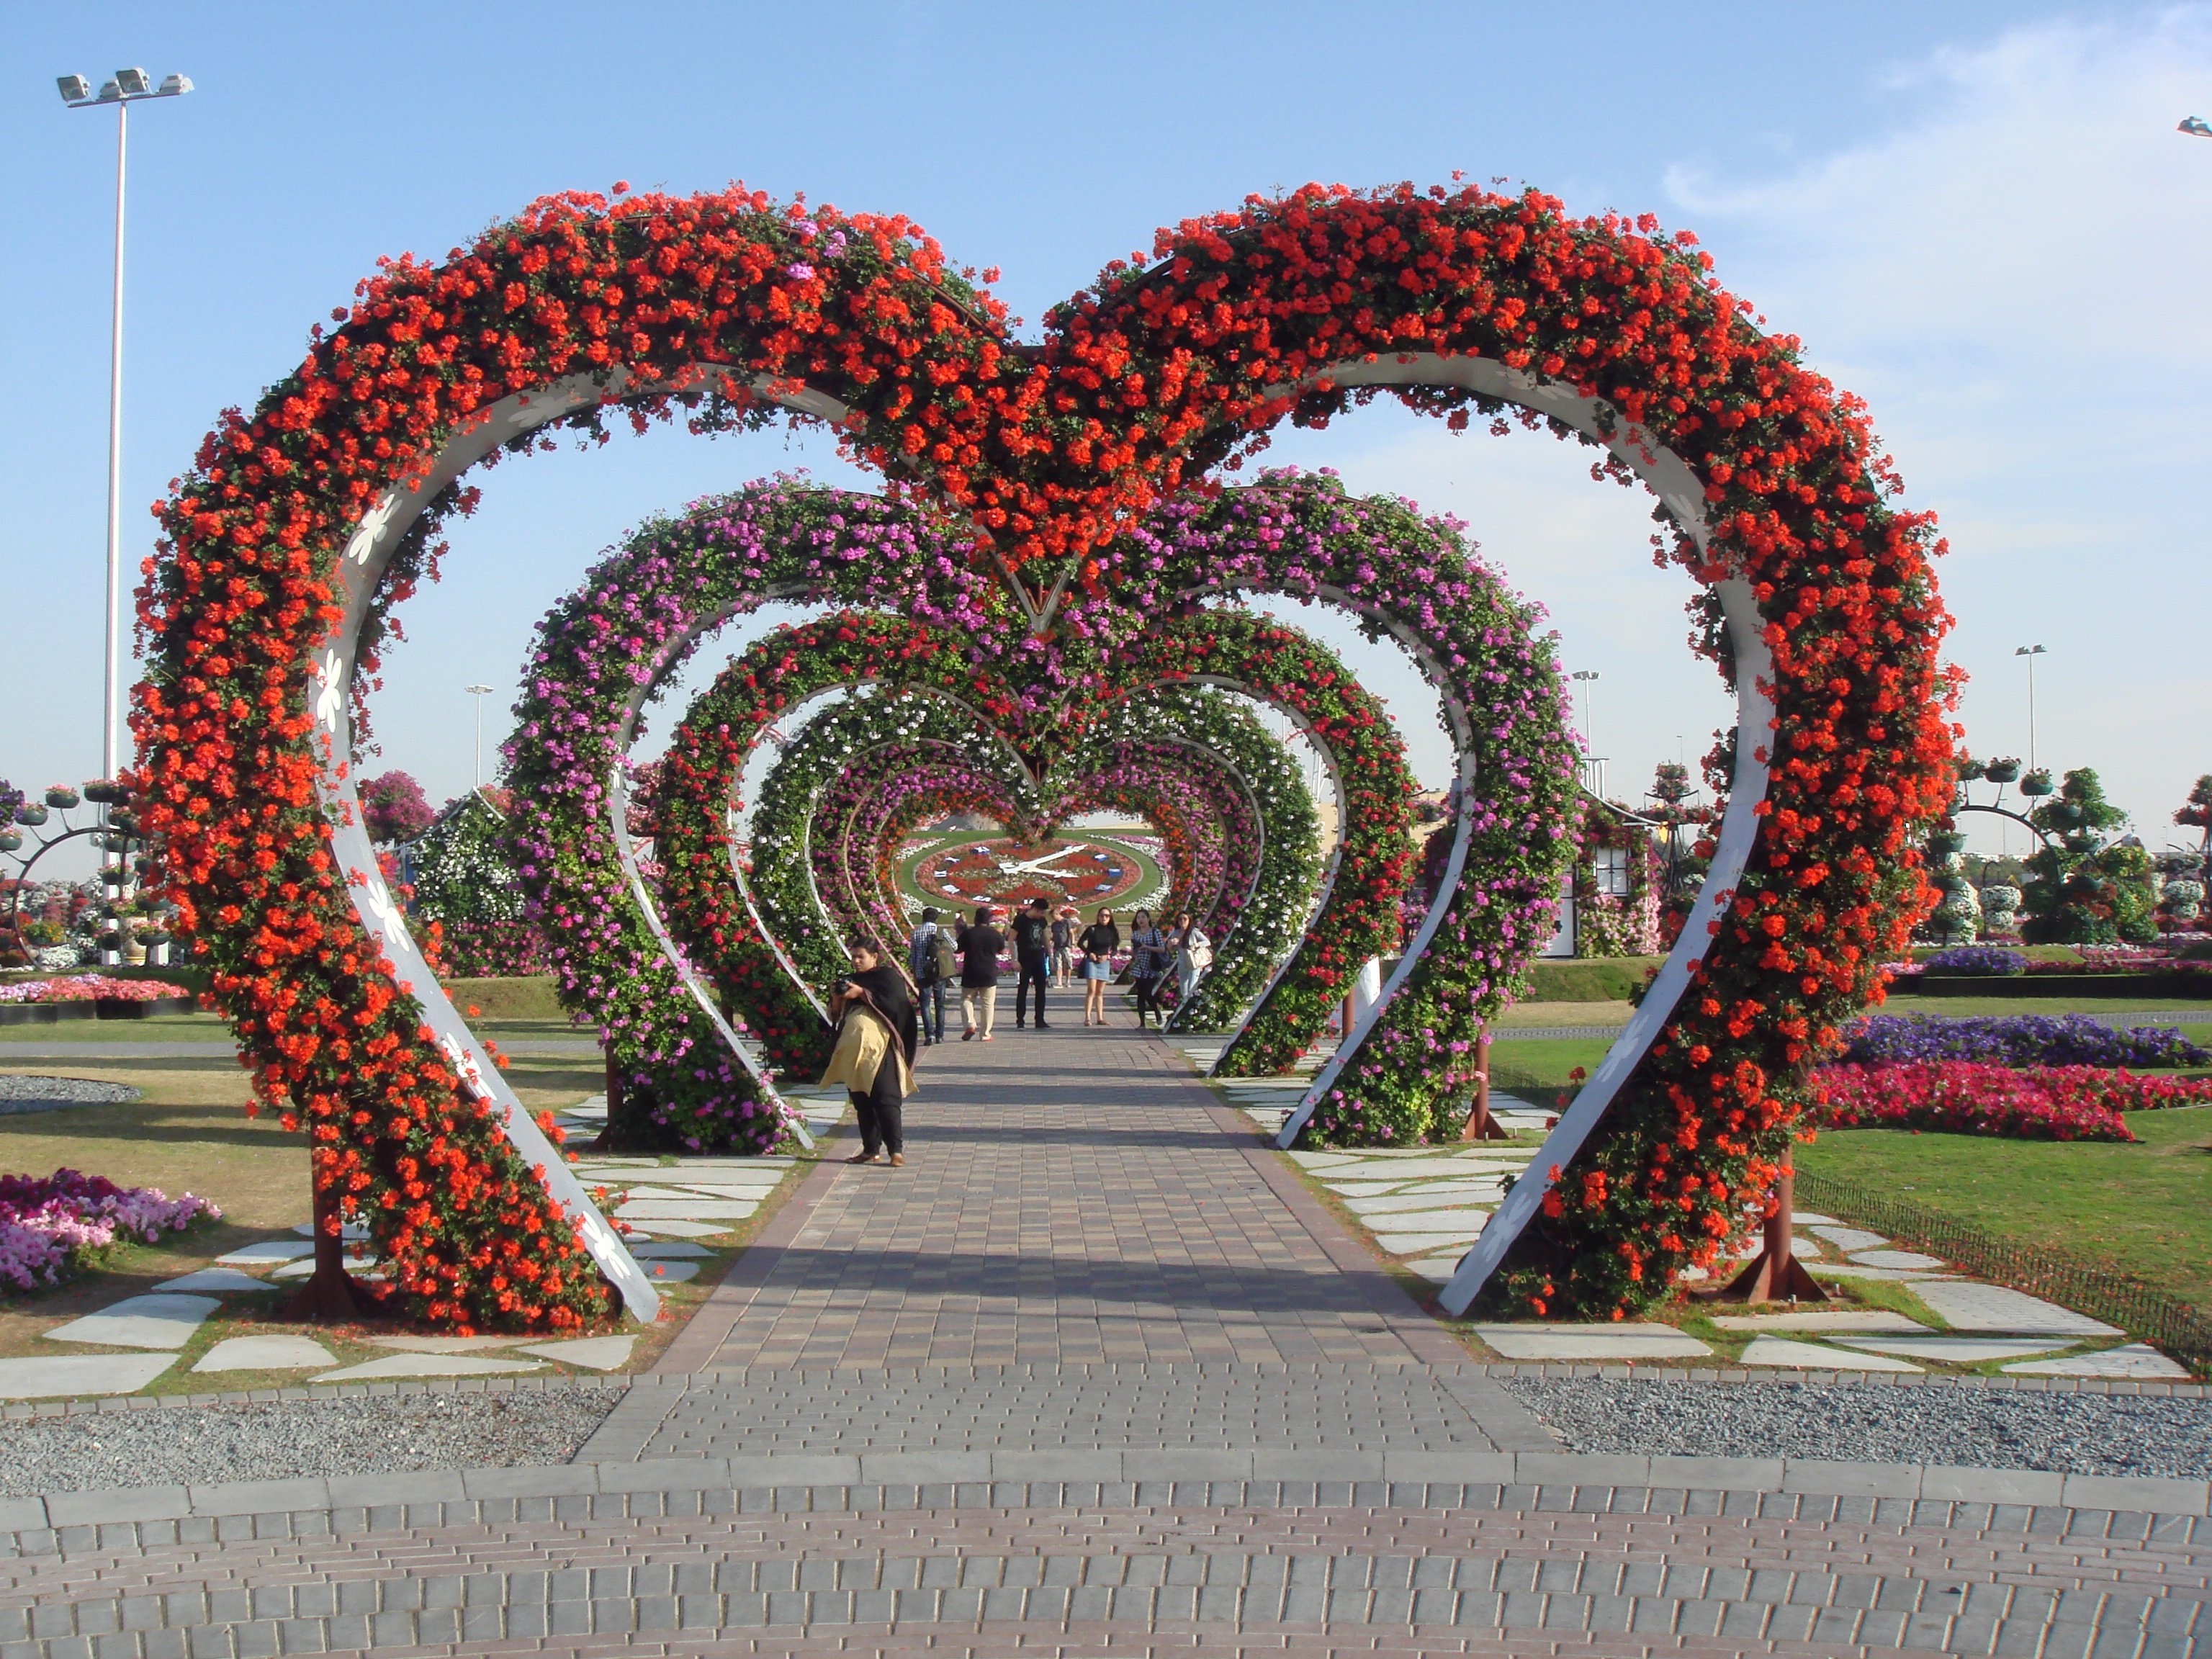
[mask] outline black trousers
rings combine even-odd
[[[887,1061],[874,1089],[866,1095],[854,1091],[851,1095],[861,1134],[863,1152],[872,1157],[881,1152],[903,1152],[902,1097],[897,1091],[890,1065]]]
[[[1158,1018],[1161,1014],[1158,996],[1166,979],[1164,974],[1134,977],[1135,1000],[1140,1020],[1148,1013]]]
[[[1050,974],[1050,958],[1048,953],[1022,953],[1018,957],[1019,981],[1018,986],[1016,1015],[1018,1026],[1024,1023],[1030,990],[1035,988],[1036,1024],[1041,1027],[1045,1024],[1045,998]]]

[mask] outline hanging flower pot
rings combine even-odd
[[[57,810],[69,810],[80,805],[80,793],[67,786],[57,785],[49,787],[44,793],[45,805]]]
[[[48,819],[48,810],[44,805],[27,802],[15,808],[15,819],[20,824],[33,826],[44,824]]]

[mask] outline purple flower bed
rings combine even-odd
[[[106,1179],[63,1168],[46,1178],[20,1175],[0,1176],[0,1282],[24,1290],[58,1284],[77,1263],[81,1253],[107,1246],[123,1237],[149,1243],[201,1219],[220,1217],[218,1206],[189,1194],[173,1200],[158,1189],[122,1188]]]
[[[1847,1047],[1839,1060],[1856,1064],[1970,1060],[2014,1066],[2174,1066],[2204,1065],[2212,1058],[2173,1027],[2144,1026],[2122,1030],[2103,1024],[2090,1016],[2077,1013],[1949,1018],[1880,1015],[1864,1017],[1846,1029]]]
[[[1924,959],[1922,966],[1924,972],[1940,975],[1963,975],[2014,976],[2023,975],[2028,970],[2029,958],[2022,952],[1996,946],[1973,945],[1941,951]]]

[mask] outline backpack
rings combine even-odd
[[[931,982],[953,980],[957,977],[960,969],[956,944],[950,933],[940,925],[933,935],[933,972]]]

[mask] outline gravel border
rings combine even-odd
[[[2189,1395],[2018,1390],[1781,1378],[1757,1386],[1686,1387],[1679,1382],[1608,1376],[1547,1376],[1522,1374],[1499,1377],[1504,1387],[1577,1454],[1754,1457],[2018,1469],[2107,1476],[2203,1479],[2212,1475],[2212,1404],[2194,1389]]]
[[[237,1400],[158,1411],[80,1413],[0,1422],[0,1498],[163,1484],[197,1485],[346,1474],[372,1474],[563,1463],[572,1457],[623,1396],[619,1389],[591,1385],[495,1393],[426,1389],[388,1395]]]

